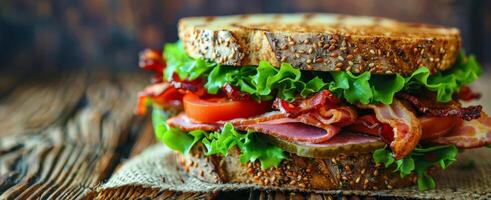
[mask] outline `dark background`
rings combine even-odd
[[[177,40],[176,25],[178,19],[185,16],[216,15],[247,13],[269,13],[308,12],[313,11],[389,17],[412,22],[423,22],[457,27],[461,29],[465,48],[469,52],[475,53],[482,64],[491,64],[491,49],[486,47],[491,46],[491,1],[481,0],[341,0],[332,1],[288,0],[284,1],[276,0],[267,1],[257,0],[141,0],[0,0],[0,73],[15,72],[51,72],[69,69],[137,70],[137,52],[145,47],[160,48],[165,42]]]

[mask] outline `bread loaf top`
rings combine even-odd
[[[179,37],[183,41],[186,51],[191,57],[206,59],[220,64],[237,66],[248,65],[258,65],[259,61],[265,60],[278,67],[283,61],[304,70],[329,71],[339,71],[343,70],[359,73],[366,71],[378,74],[409,74],[422,66],[426,66],[433,72],[449,69],[455,61],[459,52],[461,40],[459,29],[422,24],[405,23],[390,19],[375,17],[312,13],[300,13],[296,14],[259,14],[211,17],[194,17],[182,18],[179,22]]]

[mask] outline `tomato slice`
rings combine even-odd
[[[265,113],[271,109],[272,101],[264,101],[259,103],[253,100],[233,100],[223,97],[207,98],[203,97],[201,98],[195,94],[191,93],[187,93],[183,98],[183,102],[184,110],[187,116],[197,121],[205,123],[211,123],[238,118],[245,118]]]

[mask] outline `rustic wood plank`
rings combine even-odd
[[[62,78],[40,84],[36,82],[20,86],[6,96],[0,104],[0,138],[0,199],[77,199],[95,197],[91,192],[104,180],[108,178],[121,158],[128,156],[119,150],[126,145],[131,146],[133,141],[128,141],[129,135],[136,135],[143,120],[133,114],[136,99],[133,95],[144,86],[143,76],[124,74],[110,75],[104,74],[89,78],[86,74],[66,76]]]

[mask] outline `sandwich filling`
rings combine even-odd
[[[480,94],[473,92],[467,85],[476,80],[481,73],[481,68],[473,56],[466,56],[462,53],[451,70],[433,73],[424,65],[409,75],[394,74],[388,75],[372,74],[368,71],[356,74],[343,71],[323,72],[300,70],[284,62],[278,68],[265,61],[261,61],[258,66],[228,66],[189,57],[180,42],[165,45],[163,53],[157,50],[145,50],[140,55],[140,67],[157,72],[150,85],[139,93],[138,114],[145,114],[148,105],[154,106],[152,117],[157,138],[170,148],[185,154],[197,143],[202,143],[206,148],[206,155],[226,155],[231,148],[239,148],[241,162],[260,162],[262,168],[276,167],[289,156],[286,152],[309,157],[320,157],[329,155],[344,146],[356,147],[355,151],[372,150],[375,162],[394,167],[403,177],[416,172],[418,179],[418,185],[421,190],[435,188],[435,181],[427,174],[428,168],[439,167],[444,169],[455,161],[459,149],[482,147],[491,144],[491,118],[484,113],[481,105],[465,107],[459,102],[479,98]],[[172,116],[166,112],[169,108],[177,112]],[[326,153],[311,149],[326,149]]]

